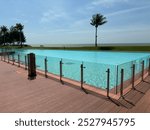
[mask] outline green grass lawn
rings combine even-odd
[[[62,50],[88,50],[95,51],[93,50],[97,51],[101,50],[102,51],[146,51],[150,52],[150,46],[111,46],[95,47],[91,46],[85,47],[35,47],[27,46],[23,46],[22,50],[23,49],[49,49],[53,50],[51,49]],[[0,48],[9,48],[7,49],[11,48],[18,49],[22,49],[18,46],[0,46]]]

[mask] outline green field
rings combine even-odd
[[[22,50],[23,49],[49,49],[54,50],[52,49],[59,50],[88,50],[95,51],[93,50],[98,51],[100,50],[101,51],[146,51],[150,52],[150,46],[107,46],[103,47],[105,46],[99,47],[95,47],[91,46],[85,47],[37,47],[27,46],[23,46]],[[0,48],[7,48],[10,49],[8,48],[12,49],[10,48],[22,49],[18,46],[0,46]]]

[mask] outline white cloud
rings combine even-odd
[[[116,3],[122,3],[120,2],[124,3],[122,2],[128,2],[130,0],[94,0],[92,3],[92,5],[103,5],[108,6],[112,5]]]
[[[119,15],[132,12],[144,9],[149,8],[150,8],[150,5],[147,6],[139,7],[128,9],[123,10],[114,12],[112,13],[106,14],[106,16],[110,16]]]
[[[139,32],[146,31],[144,32],[150,31],[150,27],[146,26],[148,25],[142,24],[134,23],[134,25],[126,25],[119,28],[112,27],[106,28],[104,29],[106,30],[101,30],[101,32],[103,32],[107,33],[108,31],[108,33],[113,32],[111,33],[116,32]]]
[[[77,13],[78,12],[81,14],[88,15],[86,14],[91,14],[91,12],[96,12],[94,11],[99,8],[96,8],[100,6],[101,7],[108,8],[113,6],[118,3],[118,4],[123,3],[127,3],[130,1],[128,0],[92,0],[91,2],[85,5],[82,6],[84,7],[77,9]]]
[[[21,23],[25,24],[29,22],[28,20],[21,18],[12,18],[11,20],[17,23]]]
[[[90,25],[89,19],[85,19],[87,18],[83,19],[82,19],[74,21],[72,25],[71,26],[72,28],[81,29],[85,28],[87,26],[85,25]]]
[[[47,22],[53,21],[54,20],[58,20],[62,18],[63,18],[63,19],[68,17],[67,13],[61,10],[49,10],[46,12],[44,12],[40,21],[44,23]]]
[[[101,40],[101,42],[104,43],[149,43],[149,35],[148,35],[150,32],[150,31],[146,30],[138,31],[129,31],[131,30],[127,31],[128,30],[124,31],[123,30],[121,31],[121,30],[116,32],[112,31],[114,32],[108,32],[104,33],[106,32],[101,33],[101,39],[100,38],[99,41]]]

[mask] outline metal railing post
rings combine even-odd
[[[144,59],[142,62],[142,81],[144,81]]]
[[[18,53],[18,67],[20,67],[20,55]]]
[[[27,53],[28,67],[28,79],[31,80],[35,79],[37,75],[36,70],[36,57],[34,53],[29,53],[28,55]]]
[[[9,62],[9,52],[8,54],[8,64]]]
[[[132,69],[132,88],[135,89],[134,87],[135,75],[135,64],[133,64]]]
[[[107,72],[107,97],[109,97],[109,93],[110,85],[110,69],[109,69],[105,72]]]
[[[12,55],[12,65],[14,65],[14,55]]]
[[[83,89],[84,78],[83,77],[83,68],[84,70],[83,64],[80,65],[81,71],[81,89]]]
[[[87,95],[87,93],[84,88],[83,85],[85,83],[84,78],[84,71],[82,71],[86,68],[83,66],[83,62],[80,66],[81,72],[81,88]]]
[[[85,83],[84,78],[84,68],[86,67],[83,66],[83,62],[80,66],[81,72],[81,76],[80,74],[81,78],[81,89],[87,94],[89,93],[84,89],[83,84]]]
[[[25,54],[25,70],[27,70],[27,56]]]
[[[47,56],[44,60],[45,70],[45,76],[47,79],[47,71],[48,73],[47,66]]]
[[[5,63],[5,58],[6,58],[4,53],[4,61]]]
[[[4,61],[4,53],[2,51],[1,60],[2,61]]]
[[[149,71],[148,69],[149,72],[149,76],[150,74],[150,57],[149,60]]]
[[[62,65],[63,63],[61,58],[59,65],[60,63],[60,82],[62,82],[63,73],[62,72]]]
[[[123,97],[123,88],[124,76],[124,69],[121,69],[121,80],[120,93],[120,97]]]
[[[115,94],[119,93],[118,92],[118,87],[117,89],[118,83],[118,64],[117,66],[117,70],[116,81]]]

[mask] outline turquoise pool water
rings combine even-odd
[[[121,64],[138,59],[145,57],[150,55],[150,53],[139,53],[123,52],[107,52],[91,51],[72,51],[56,50],[22,50],[19,52],[22,52],[26,54],[33,52],[34,53],[37,55],[51,57],[63,58],[72,60],[83,61],[95,63],[109,64],[113,65],[117,65]]]
[[[48,68],[48,72],[58,75],[59,75],[60,66],[59,65],[60,60],[62,60],[63,64],[62,68],[64,77],[75,80],[80,82],[80,75],[81,69],[80,71],[80,66],[83,62],[84,68],[84,80],[87,84],[100,88],[106,89],[107,85],[107,69],[110,69],[110,88],[114,88],[116,86],[120,84],[121,69],[124,69],[124,81],[131,79],[132,75],[132,65],[135,64],[135,70],[136,74],[141,73],[142,69],[142,67],[141,62],[144,61],[144,69],[148,68],[149,64],[150,53],[144,53],[138,52],[134,53],[130,52],[110,52],[90,51],[75,51],[55,50],[15,50],[15,57],[17,61],[17,55],[20,54],[22,62],[24,62],[24,56],[28,54],[29,53],[35,53],[36,55],[36,61],[37,69],[42,70],[46,69],[45,68],[44,64],[44,60],[47,56],[48,63],[47,61]]]

